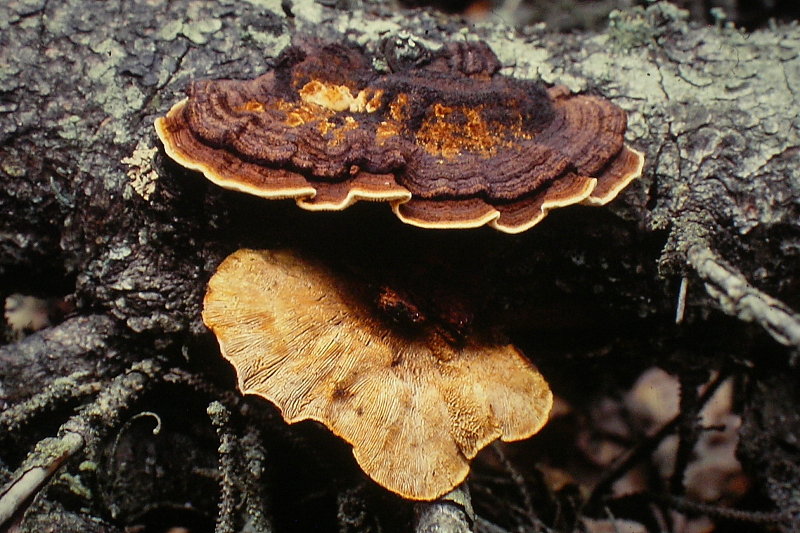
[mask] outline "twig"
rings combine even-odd
[[[66,377],[57,378],[43,391],[24,401],[14,405],[0,414],[0,427],[7,429],[5,435],[9,435],[24,425],[32,418],[41,412],[72,400],[96,394],[101,389],[101,383],[96,382],[80,383],[81,379],[89,375],[89,372],[81,371]]]
[[[617,523],[617,519],[614,515],[610,508],[606,505],[604,508],[606,515],[608,518],[611,524],[613,531],[613,533],[620,533]]]
[[[502,466],[507,472],[522,498],[524,507],[529,519],[533,522],[536,518],[536,514],[533,503],[533,498],[528,490],[523,476],[514,467],[508,459],[499,444],[496,442],[492,444],[492,449]]]
[[[694,450],[701,433],[699,422],[700,413],[704,405],[698,401],[700,386],[709,378],[706,371],[687,370],[679,372],[678,376],[680,385],[679,410],[685,423],[679,424],[677,428],[677,433],[679,437],[672,474],[668,482],[669,490],[674,494],[683,494],[685,489],[684,484],[685,472],[693,458]]]
[[[510,533],[509,531],[477,515],[475,526],[475,533]]]
[[[126,432],[136,420],[146,417],[152,417],[155,421],[155,426],[152,431],[152,435],[157,435],[161,432],[162,423],[161,419],[157,413],[147,411],[141,412],[127,419],[116,432],[116,435],[110,453],[106,454],[106,472],[113,472],[117,470],[117,466],[114,461],[118,455],[118,449]],[[99,496],[112,518],[117,518],[120,514],[120,507],[110,492],[103,490],[99,492]]]
[[[242,477],[246,523],[242,530],[254,533],[267,533],[275,531],[268,511],[270,508],[268,499],[265,493],[265,481],[263,477],[267,456],[257,431],[249,424],[238,444],[245,461],[245,471]]]
[[[414,533],[472,533],[475,517],[469,493],[466,485],[462,484],[440,498],[431,502],[419,502],[414,505]]]
[[[7,532],[16,518],[20,517],[43,487],[66,461],[86,447],[93,447],[106,431],[118,424],[122,411],[140,396],[142,392],[152,384],[160,370],[160,365],[150,359],[136,364],[125,373],[112,380],[93,402],[82,409],[59,428],[57,437],[43,439],[27,457],[14,474],[11,481],[0,491],[0,532]]]
[[[723,260],[705,245],[694,245],[687,252],[688,261],[704,281],[707,292],[718,301],[723,311],[745,321],[755,321],[762,325],[777,341],[786,346],[800,346],[800,315],[780,301],[766,294],[749,284],[741,273]]]
[[[611,488],[616,481],[657,448],[665,437],[674,432],[680,422],[684,418],[684,413],[680,413],[671,420],[665,424],[651,437],[645,440],[615,461],[611,468],[605,472],[594,488],[584,504],[583,509],[589,508],[598,503]],[[720,372],[697,400],[699,412],[728,376],[728,372]]]
[[[221,403],[229,410],[236,412],[246,409],[245,404],[242,400],[242,396],[233,391],[220,388],[199,376],[180,368],[170,368],[164,375],[162,379],[166,383],[184,385]]]
[[[492,444],[492,449],[504,469],[505,469],[523,500],[525,518],[539,531],[549,532],[553,531],[542,522],[539,518],[534,507],[533,498],[523,475],[514,467],[503,451],[498,442]],[[558,505],[557,499],[550,489],[548,485],[542,481],[539,470],[535,469],[536,477],[541,489],[547,492],[550,503]]]
[[[688,498],[670,494],[645,493],[645,497],[657,502],[664,504],[670,508],[678,511],[700,515],[705,515],[713,519],[743,522],[754,524],[776,524],[788,521],[789,517],[786,513],[776,512],[766,512],[739,510],[714,504],[692,500]]]
[[[15,474],[12,482],[6,485],[0,493],[0,531],[5,532],[10,526],[30,504],[35,496],[65,461],[83,448],[84,440],[78,433],[68,432],[59,438],[48,438],[40,441],[26,459],[25,463]]]
[[[676,308],[675,324],[681,324],[683,321],[685,316],[686,302],[686,298],[688,290],[688,279],[685,275],[681,280]]]
[[[218,450],[220,459],[219,469],[221,473],[219,511],[215,529],[216,533],[234,533],[233,513],[235,509],[234,486],[234,456],[235,438],[229,425],[231,412],[219,401],[214,401],[208,406],[207,411],[212,423],[215,427],[220,442]]]

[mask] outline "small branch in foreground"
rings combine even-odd
[[[216,533],[234,533],[234,512],[235,508],[234,485],[234,466],[233,451],[235,438],[229,425],[231,413],[220,401],[213,401],[206,410],[216,430],[220,443],[218,447],[221,478],[221,494],[219,504],[219,511],[215,529]]]
[[[32,418],[41,412],[72,400],[87,397],[99,392],[101,384],[96,382],[81,383],[82,380],[88,376],[88,372],[81,371],[67,377],[55,379],[44,391],[18,404],[13,405],[0,414],[0,428],[5,429],[4,436],[10,435],[28,422]]]
[[[429,502],[417,502],[414,507],[414,533],[472,533],[475,520],[475,515],[472,507],[471,498],[466,485],[462,483],[450,492],[436,500]]]
[[[724,311],[745,321],[757,321],[780,343],[787,346],[800,347],[800,315],[780,301],[766,294],[749,284],[741,273],[723,260],[707,247],[699,244],[691,247],[687,253],[688,261],[704,281],[707,292],[718,301]]]
[[[85,448],[93,446],[105,432],[119,424],[119,419],[123,410],[132,404],[154,381],[160,373],[160,365],[150,359],[131,366],[129,370],[111,381],[92,403],[85,407],[60,427],[57,437],[47,438],[39,442],[34,451],[29,454],[14,474],[11,481],[0,491],[0,533],[7,532],[27,508],[35,497],[65,462]]]

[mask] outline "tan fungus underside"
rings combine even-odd
[[[431,500],[447,493],[466,478],[470,460],[482,448],[497,438],[507,441],[525,439],[538,431],[545,423],[552,405],[552,393],[539,371],[511,345],[488,345],[467,341],[463,348],[454,349],[440,336],[430,332],[410,341],[375,318],[371,309],[355,300],[344,284],[326,269],[287,252],[239,250],[227,258],[210,281],[202,318],[218,338],[222,354],[235,367],[242,392],[261,396],[277,405],[288,423],[309,419],[320,421],[353,446],[354,457],[365,472],[378,483],[405,498]]]

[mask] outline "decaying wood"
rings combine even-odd
[[[439,249],[474,250],[473,265],[482,265],[495,285],[499,312],[511,337],[533,357],[558,394],[575,399],[579,389],[614,388],[613,375],[629,373],[625,360],[640,368],[657,364],[676,372],[702,372],[724,366],[741,377],[744,427],[739,457],[759,492],[786,516],[798,516],[800,500],[797,478],[781,478],[800,464],[796,438],[780,427],[781,413],[798,413],[796,368],[789,365],[800,344],[798,284],[800,237],[800,26],[781,26],[748,34],[727,26],[694,27],[669,3],[614,14],[602,34],[556,34],[538,26],[515,31],[498,18],[477,25],[423,10],[405,11],[379,4],[252,1],[103,2],[27,0],[0,5],[0,292],[71,298],[76,317],[0,349],[0,398],[5,409],[21,404],[61,378],[76,374],[104,383],[135,362],[156,354],[203,375],[190,389],[216,386],[233,390],[233,383],[199,317],[207,279],[225,256],[240,247],[304,247],[329,256],[362,259],[395,243]],[[377,54],[384,39],[397,39],[400,46],[436,46],[453,39],[483,39],[498,54],[507,74],[567,85],[571,90],[601,93],[629,112],[628,144],[646,153],[645,175],[603,210],[563,209],[529,232],[511,238],[482,231],[433,236],[406,228],[366,204],[338,214],[301,213],[292,205],[270,205],[217,189],[166,160],[157,143],[152,122],[180,99],[189,80],[207,77],[251,78],[263,72],[294,37],[309,33],[331,40],[349,39]],[[292,429],[290,437],[253,427],[240,433],[267,439],[264,460],[236,456],[242,464],[280,471],[280,458],[293,457],[307,495],[335,493],[339,512],[328,518],[342,530],[377,530],[389,523],[412,527],[413,509],[368,486],[348,462],[348,451],[312,427]],[[120,491],[79,496],[94,513],[113,517],[120,528],[146,518],[152,507],[135,507],[136,483],[129,483],[130,498],[110,511],[96,508]],[[19,424],[0,455],[5,480],[42,436],[27,423]],[[58,490],[52,490],[33,508],[22,530],[58,523]],[[269,429],[277,427],[269,407],[256,401],[230,419],[235,428],[256,411]],[[259,531],[282,524],[279,504],[257,523]],[[681,280],[687,289],[681,325],[673,325]],[[756,401],[785,402],[762,419]],[[82,395],[56,393],[51,398],[68,406]],[[197,467],[218,488],[217,470]],[[497,528],[479,514],[470,526]],[[121,435],[114,449],[136,452]],[[472,492],[476,510],[490,491]],[[767,393],[774,382],[786,393],[779,399]],[[308,445],[308,439],[327,443],[323,451]],[[298,455],[316,466],[308,474]],[[303,519],[300,503],[290,510]]]

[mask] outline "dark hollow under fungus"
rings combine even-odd
[[[170,157],[185,167],[203,172],[207,178],[220,186],[269,198],[294,198],[300,207],[311,210],[341,210],[359,200],[388,201],[398,217],[406,223],[429,228],[467,228],[488,224],[509,234],[524,231],[539,222],[550,209],[577,203],[605,205],[642,172],[643,155],[623,143],[627,120],[625,112],[604,98],[572,94],[561,85],[549,89],[535,82],[500,75],[500,61],[484,42],[464,42],[447,44],[425,63],[383,74],[374,68],[370,59],[354,47],[341,44],[305,44],[290,47],[278,58],[276,68],[253,80],[196,81],[189,86],[189,96],[156,121],[156,129]]]

